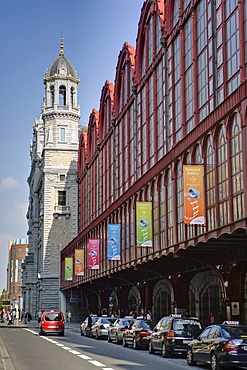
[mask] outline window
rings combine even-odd
[[[66,206],[66,191],[58,191],[58,205],[61,206]]]
[[[70,102],[73,108],[74,104],[74,88],[72,87],[70,91]]]
[[[65,128],[63,127],[64,128],[60,128],[60,142],[65,142]]]
[[[206,176],[206,193],[207,215],[207,220],[208,230],[213,230],[215,227],[216,218],[215,213],[216,215],[215,204],[216,200],[215,195],[215,168],[214,153],[212,139],[213,138],[209,137],[206,144],[206,166],[205,170]]]
[[[244,217],[245,212],[244,211],[244,191],[243,168],[243,164],[242,141],[242,135],[239,116],[235,115],[232,123],[230,137],[231,149],[231,157],[232,177],[231,182],[232,180],[232,186],[233,198],[232,196],[233,204],[233,220],[235,221],[240,219]]]
[[[53,106],[54,104],[54,86],[51,86],[50,89],[50,105]]]
[[[222,125],[220,129],[218,137],[217,150],[217,157],[218,161],[217,165],[218,175],[218,186],[219,208],[219,213],[220,227],[229,223],[229,201],[228,196],[229,198],[228,179],[228,168],[227,147],[227,143],[226,138],[225,127]]]
[[[65,106],[66,104],[66,90],[65,86],[60,86],[59,91],[59,106]]]
[[[226,50],[227,58],[226,56],[227,66],[227,71],[228,89],[227,94],[229,95],[238,87],[239,83],[239,66],[240,62],[239,57],[239,35],[238,12],[238,0],[226,0],[226,17],[228,17],[226,24]]]

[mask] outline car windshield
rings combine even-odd
[[[223,336],[227,338],[238,338],[247,337],[247,326],[241,326],[237,327],[224,327],[222,328]]]
[[[110,323],[109,319],[105,318],[102,318],[100,322],[102,324],[110,324]]]
[[[59,313],[47,313],[45,316],[45,320],[48,321],[61,321],[62,319],[62,315]]]
[[[202,326],[200,322],[196,320],[192,319],[177,319],[179,320],[174,320],[173,327],[174,331],[194,331],[201,330],[202,328]]]

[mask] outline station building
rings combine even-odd
[[[78,235],[61,251],[61,291],[72,316],[80,318],[90,310],[96,313],[110,313],[114,310],[122,315],[145,308],[151,310],[154,320],[164,315],[185,310],[200,318],[205,324],[210,311],[220,319],[235,319],[247,324],[247,187],[247,82],[247,2],[243,0],[145,0],[140,11],[136,43],[133,47],[126,42],[119,53],[114,84],[107,80],[102,88],[99,110],[93,109],[89,118],[88,130],[81,133],[79,146],[78,165],[79,208]],[[196,218],[197,206],[185,188],[185,170],[192,169],[202,176],[201,190],[197,192],[203,203],[202,215]],[[138,234],[148,223],[145,217],[140,219],[138,207],[147,206],[146,211],[150,217],[151,240],[139,245]],[[117,242],[115,257],[109,254],[110,242]],[[184,205],[189,200],[192,216],[188,215]],[[190,191],[198,190],[192,184],[197,181],[192,175]],[[112,238],[112,229],[115,225],[116,239]],[[71,275],[66,274],[69,267]]]

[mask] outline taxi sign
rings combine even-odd
[[[239,325],[239,321],[225,321],[224,320],[223,325]]]
[[[180,314],[172,314],[169,316],[174,317],[179,317],[179,318],[183,316]]]

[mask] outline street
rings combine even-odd
[[[0,339],[2,338],[9,355],[11,362],[6,362],[6,358],[2,360],[6,363],[3,369],[12,370],[41,370],[45,369],[50,370],[61,370],[76,369],[93,370],[99,369],[106,370],[136,370],[142,368],[159,370],[198,369],[209,369],[206,365],[188,367],[185,359],[179,356],[168,359],[164,359],[161,355],[151,355],[145,350],[134,350],[131,348],[125,348],[121,345],[117,345],[113,343],[109,343],[105,340],[97,340],[80,336],[78,327],[75,324],[67,327],[63,338],[55,335],[43,336],[38,336],[38,326],[34,325],[24,328],[9,327],[0,328]]]

